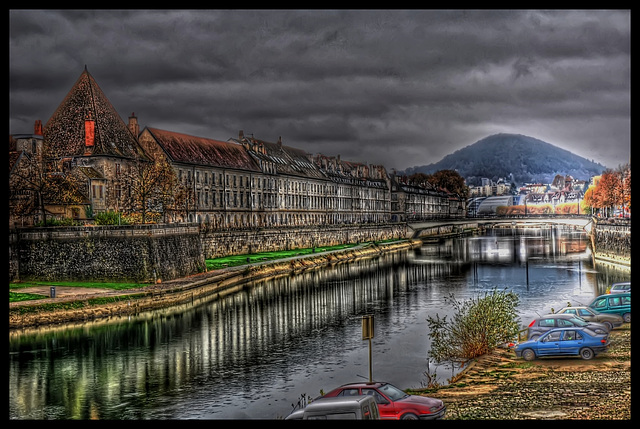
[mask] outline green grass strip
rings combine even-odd
[[[354,247],[358,245],[357,243],[350,243],[341,245],[267,252],[230,256],[218,258],[206,259],[206,266],[209,271],[218,269],[268,261],[329,251],[341,250]],[[10,290],[9,297],[10,302],[15,302],[48,298],[48,295],[44,295],[28,293],[21,293],[18,289],[41,286],[81,287],[82,288],[99,288],[115,290],[124,290],[138,288],[149,285],[149,283],[130,283],[102,282],[92,281],[88,282],[78,281],[23,281],[25,282],[11,283],[9,285]],[[378,241],[377,243],[381,243],[399,241],[396,239]]]
[[[271,252],[265,252],[250,254],[228,256],[219,258],[207,259],[206,264],[207,270],[215,270],[230,267],[240,266],[242,265],[286,258],[328,251],[339,250],[354,247],[358,244],[346,244],[344,245],[331,246],[312,248],[297,249]]]

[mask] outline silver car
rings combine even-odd
[[[623,282],[613,283],[608,292],[610,294],[617,293],[630,292],[631,283],[630,281],[628,282]]]
[[[542,334],[554,328],[575,327],[585,327],[593,331],[598,334],[605,334],[610,332],[604,324],[593,322],[588,322],[583,319],[572,314],[548,314],[533,320],[528,326],[527,335],[527,340],[535,340]]]
[[[329,420],[333,419],[346,420],[379,420],[380,416],[376,401],[373,396],[363,395],[358,396],[346,397],[320,397],[309,404],[304,408],[295,411],[285,417],[285,420]]]
[[[601,323],[607,326],[607,329],[610,331],[615,328],[620,327],[624,322],[622,316],[615,314],[601,313],[589,307],[583,306],[577,306],[575,307],[566,307],[558,311],[557,314],[574,314],[588,322],[594,322]]]

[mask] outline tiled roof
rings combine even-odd
[[[324,178],[324,175],[310,159],[305,151],[299,149],[284,145],[280,141],[276,143],[269,142],[253,138],[244,137],[242,140],[230,139],[236,141],[249,143],[248,147],[252,155],[257,159],[263,159],[274,164],[278,174],[282,174],[313,178]],[[253,147],[259,147],[263,150],[254,150]]]
[[[215,140],[147,127],[147,129],[170,158],[174,162],[202,165],[224,168],[232,168],[253,171],[260,171],[259,166],[242,145],[233,143]]]
[[[46,124],[44,128],[44,141],[53,156],[67,156],[100,155],[134,158],[139,156],[144,158],[144,154],[136,139],[104,94],[86,68]],[[94,145],[88,149],[85,143],[85,120],[88,116],[95,120]]]
[[[16,151],[14,150],[9,152],[9,173],[11,173],[11,172],[24,152],[20,151]]]

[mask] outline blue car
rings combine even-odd
[[[517,357],[521,357],[528,361],[542,357],[578,356],[586,360],[591,359],[598,354],[607,350],[609,346],[609,334],[598,334],[588,328],[578,327],[573,327],[569,328],[559,328],[553,329],[543,334],[537,339],[523,342],[516,345],[514,350]]]

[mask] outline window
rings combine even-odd
[[[558,327],[571,327],[576,325],[572,322],[571,321],[562,319],[557,319]]]
[[[541,327],[555,327],[555,319],[541,319],[538,324]]]
[[[557,332],[552,332],[545,336],[542,342],[551,342],[558,341],[560,340],[561,332],[559,331]]]
[[[344,390],[340,392],[337,396],[356,396],[360,395],[359,390],[360,389],[344,389]]]
[[[387,402],[385,398],[378,392],[374,389],[362,389],[362,394],[364,395],[373,396],[376,402],[379,403],[385,403]]]

